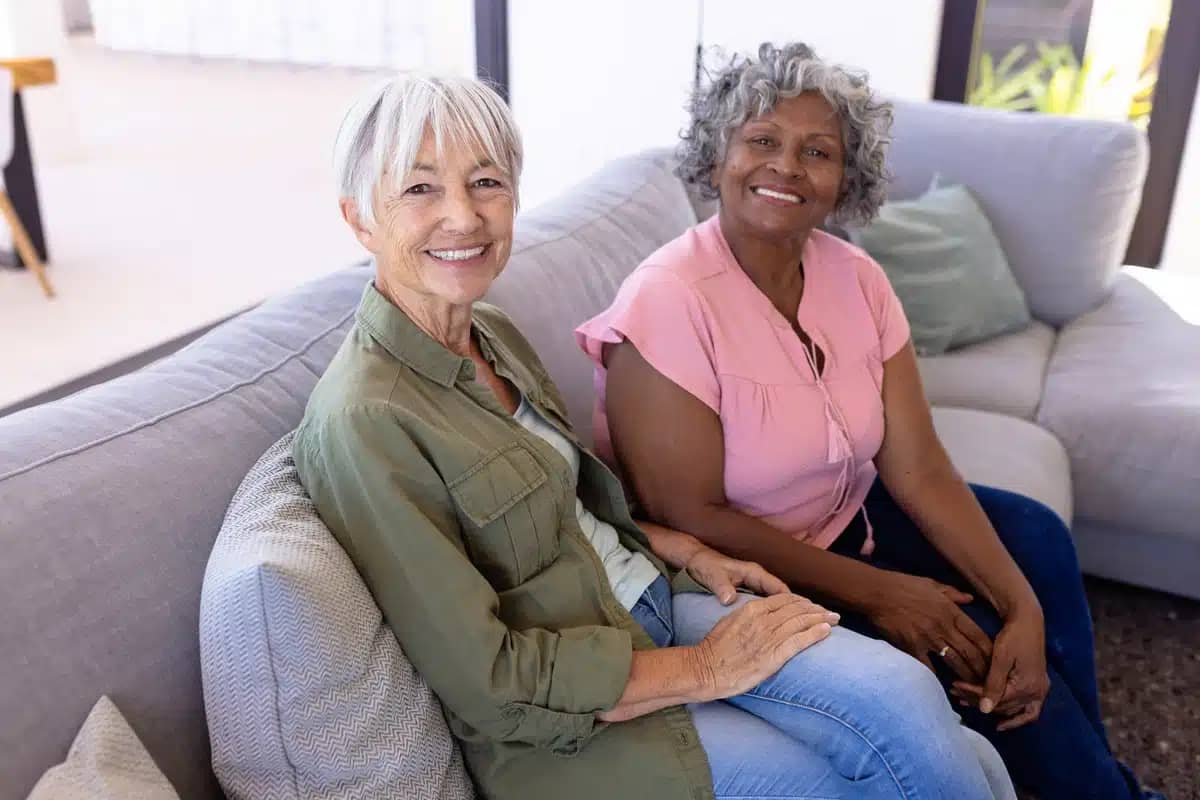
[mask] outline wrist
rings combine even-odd
[[[718,682],[711,652],[706,640],[702,640],[698,645],[682,648],[688,661],[688,672],[692,679],[693,687],[689,693],[692,697],[691,702],[708,702],[725,698],[718,686]]]
[[[880,611],[893,605],[891,600],[899,573],[868,566],[873,574],[857,582],[856,590],[840,599],[842,605],[867,617],[873,617]]]
[[[1040,602],[1030,589],[1028,592],[1020,593],[999,600],[997,604],[997,611],[1005,621],[1025,618],[1036,619],[1039,624],[1043,624],[1043,613]]]

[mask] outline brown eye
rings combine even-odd
[[[410,187],[405,190],[405,194],[417,195],[421,194],[425,194],[431,191],[432,189],[428,183],[422,183]]]

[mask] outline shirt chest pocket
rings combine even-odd
[[[510,589],[527,581],[554,561],[559,556],[559,503],[547,472],[521,443],[517,442],[489,454],[447,485],[457,508],[469,557],[492,586],[499,591]]]

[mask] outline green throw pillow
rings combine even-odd
[[[919,355],[937,355],[952,349],[1021,329],[1031,324],[1031,317],[1024,293],[1016,281],[990,223],[970,192],[963,186],[939,186],[935,185],[915,200],[885,203],[876,219],[864,227],[850,231],[851,240],[881,264],[899,298],[910,323],[914,345]]]

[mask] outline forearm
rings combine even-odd
[[[689,531],[702,543],[737,559],[755,562],[785,582],[796,592],[826,605],[833,605],[863,613],[870,613],[882,599],[881,570],[859,561],[804,544],[762,521],[724,505],[709,504],[663,510],[663,522]]]
[[[994,528],[973,493],[948,461],[945,468],[926,474],[919,479],[889,490],[900,506],[936,549],[970,582],[971,586],[1005,618],[1020,610],[1041,609],[1030,585],[997,535]]]
[[[637,525],[646,535],[649,540],[652,551],[666,563],[678,569],[683,569],[697,552],[707,546],[694,536],[649,521],[637,520]]]
[[[652,650],[634,652],[628,683],[618,703],[612,708],[597,714],[598,719],[607,722],[619,722],[642,716],[666,707],[716,699],[708,687],[713,683],[706,671],[698,649],[694,647],[670,647]]]

